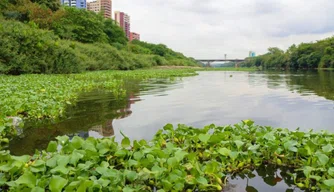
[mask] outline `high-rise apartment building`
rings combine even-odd
[[[126,35],[126,36],[130,41],[130,16],[127,14],[123,12],[117,11],[115,11],[115,20],[118,24],[124,31]]]
[[[130,39],[129,40],[131,41],[136,40],[140,40],[140,34],[134,32],[130,32]]]
[[[252,51],[249,52],[249,57],[255,57],[256,55],[256,53]]]
[[[86,9],[87,4],[86,0],[61,0],[61,4],[64,5],[74,7]]]
[[[97,13],[102,12],[105,18],[112,18],[112,0],[95,0],[97,1],[89,2],[87,4],[87,10],[89,10]]]

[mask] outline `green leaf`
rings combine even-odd
[[[197,183],[198,183],[204,186],[208,185],[208,183],[207,179],[201,176],[201,177],[196,178]]]
[[[254,152],[258,150],[260,146],[261,145],[251,145],[248,149],[249,151],[253,151]]]
[[[116,178],[118,175],[116,170],[107,168],[105,167],[98,167],[97,166],[96,171],[104,177],[107,178]]]
[[[330,167],[328,170],[328,174],[333,177],[334,177],[334,167]]]
[[[168,191],[171,191],[172,187],[173,189],[173,184],[167,180],[165,178],[163,181],[162,179],[162,184],[164,189]]]
[[[48,152],[57,152],[57,144],[58,146],[57,142],[53,141],[52,141],[48,144],[47,151]]]
[[[123,188],[123,192],[132,192],[136,191],[132,188],[127,186]]]
[[[69,163],[70,159],[70,157],[69,156],[61,155],[57,160],[57,165],[59,166],[63,166],[64,167]]]
[[[309,176],[314,169],[315,168],[309,167],[311,166],[307,166],[303,168],[303,172],[306,177],[310,177]]]
[[[231,159],[234,160],[238,157],[239,153],[235,151],[232,151],[229,156],[230,156]]]
[[[272,132],[268,133],[266,133],[263,138],[269,141],[274,141],[276,138]]]
[[[168,166],[171,168],[172,168],[178,165],[178,161],[176,157],[171,157],[173,158],[169,158],[167,161]]]
[[[53,168],[57,166],[57,160],[59,156],[53,156],[53,157],[47,160],[46,163],[47,166]]]
[[[218,154],[219,153],[224,156],[227,157],[230,155],[231,152],[232,151],[226,148],[221,148],[218,150]]]
[[[40,187],[34,187],[31,192],[43,192],[46,190]]]
[[[334,149],[332,145],[330,144],[327,145],[322,147],[322,149],[325,153],[329,153],[333,151]]]
[[[334,186],[334,179],[330,179],[328,180],[324,180],[324,182],[323,183],[327,186],[333,188]]]
[[[200,134],[198,137],[200,141],[204,142],[202,143],[207,143],[211,136],[212,135],[206,134]]]
[[[113,154],[117,157],[120,157],[121,158],[126,156],[127,155],[127,151],[125,150],[119,150],[115,152],[117,153]]]
[[[134,171],[125,170],[124,175],[125,173],[126,178],[131,182],[133,182],[137,177],[137,173]]]
[[[176,153],[175,151],[175,156],[176,158],[179,162],[183,160],[184,158],[188,153],[184,151],[180,150],[179,149]]]
[[[284,142],[284,147],[285,149],[293,152],[297,152],[299,150],[295,147],[298,145],[298,142],[294,140],[290,140],[292,141],[289,141],[285,143]]]
[[[315,155],[317,156],[317,157],[319,161],[320,165],[324,166],[328,163],[329,159],[329,157],[327,155],[320,153]]]
[[[103,187],[107,187],[110,183],[110,180],[105,180],[107,179],[100,178],[97,182]]]
[[[26,162],[30,161],[31,157],[28,155],[24,155],[22,156],[11,156],[12,159],[23,163],[28,163]]]
[[[237,145],[238,150],[239,149],[244,145],[244,142],[239,140],[237,140],[233,142]]]
[[[66,136],[59,136],[55,138],[59,141],[59,143],[62,145],[66,144],[69,140],[69,137],[65,135]]]
[[[173,132],[174,130],[173,125],[172,124],[168,124],[163,127],[164,130]]]
[[[136,152],[133,154],[134,159],[138,161],[145,155],[140,151]]]
[[[254,123],[254,121],[250,120],[243,120],[242,122],[248,126],[252,126]]]
[[[125,137],[125,139],[124,137],[121,143],[121,144],[123,148],[127,148],[130,147],[130,139],[127,137]]]
[[[36,184],[37,179],[36,179],[35,175],[28,171],[27,170],[24,174],[15,181],[16,184],[21,185],[19,184],[25,185],[30,188],[34,188]]]
[[[86,192],[87,190],[87,188],[91,187],[93,185],[93,181],[88,180],[84,180],[83,182],[82,180],[77,190],[75,191],[80,192]]]
[[[84,141],[81,137],[75,136],[71,141],[72,144],[74,148],[79,149],[83,146]]]
[[[68,182],[69,181],[59,176],[52,176],[49,186],[49,188],[51,191],[52,192],[61,192],[64,187],[65,187]]]
[[[80,159],[84,157],[85,156],[76,150],[74,151],[73,152],[71,156],[70,155],[70,159],[69,163],[73,165],[77,165],[77,163],[78,163]]]
[[[30,171],[34,172],[35,173],[40,172],[44,172],[46,170],[45,163],[43,160],[36,160],[32,166],[30,167]]]
[[[59,173],[66,175],[69,173],[69,169],[63,166],[58,166],[56,167],[50,171],[52,174]]]

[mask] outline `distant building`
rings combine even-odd
[[[124,31],[126,35],[126,36],[130,41],[130,16],[127,14],[123,12],[117,11],[115,11],[115,20],[118,24]]]
[[[249,57],[255,57],[256,55],[256,53],[252,51],[249,52]]]
[[[131,41],[136,40],[140,40],[140,34],[134,32],[130,32],[130,39],[129,40]]]
[[[75,7],[79,8],[86,9],[87,5],[87,4],[86,0],[61,0],[61,4],[66,6]]]
[[[87,10],[92,11],[98,13],[103,12],[104,17],[112,19],[112,0],[95,0],[97,1],[89,2],[87,4]]]

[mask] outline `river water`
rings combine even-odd
[[[32,154],[37,149],[45,149],[50,141],[59,135],[78,135],[85,138],[90,136],[99,138],[115,136],[117,141],[122,139],[120,131],[132,139],[151,139],[158,129],[169,123],[176,125],[180,123],[196,127],[202,127],[213,123],[219,125],[234,124],[246,119],[253,119],[257,124],[283,128],[309,130],[309,129],[334,131],[334,71],[323,71],[294,73],[274,72],[230,72],[215,71],[211,72],[199,72],[199,76],[187,77],[173,80],[167,79],[158,79],[146,81],[126,80],[127,99],[116,99],[112,94],[99,90],[88,93],[83,93],[80,97],[76,106],[70,107],[67,111],[67,118],[60,122],[52,124],[45,124],[27,123],[23,133],[12,141],[9,146],[12,153],[17,155],[24,154]],[[291,192],[295,188],[289,185],[281,170],[271,170],[269,179],[255,172],[256,177],[252,179],[238,177],[231,180],[231,191],[245,191],[248,183],[254,183],[253,188],[248,187],[247,192],[256,189],[260,191],[284,191],[289,188]]]

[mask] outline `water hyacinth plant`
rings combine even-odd
[[[233,126],[218,126],[212,125],[199,129],[181,125],[175,130],[170,124],[158,131],[153,139],[148,142],[144,140],[131,142],[125,135],[121,143],[115,142],[114,138],[105,138],[101,139],[89,138],[85,140],[76,136],[71,139],[66,136],[57,137],[57,141],[51,141],[46,151],[38,152],[32,156],[11,156],[8,151],[1,151],[0,156],[0,171],[1,176],[0,185],[3,190],[14,191],[154,191],[222,191],[231,175],[250,172],[256,168],[267,164],[278,167],[283,166],[296,171],[288,173],[293,179],[298,187],[304,189],[334,191],[333,156],[333,135],[325,132],[315,133],[311,132],[292,131],[254,125],[253,121],[247,120]]]

